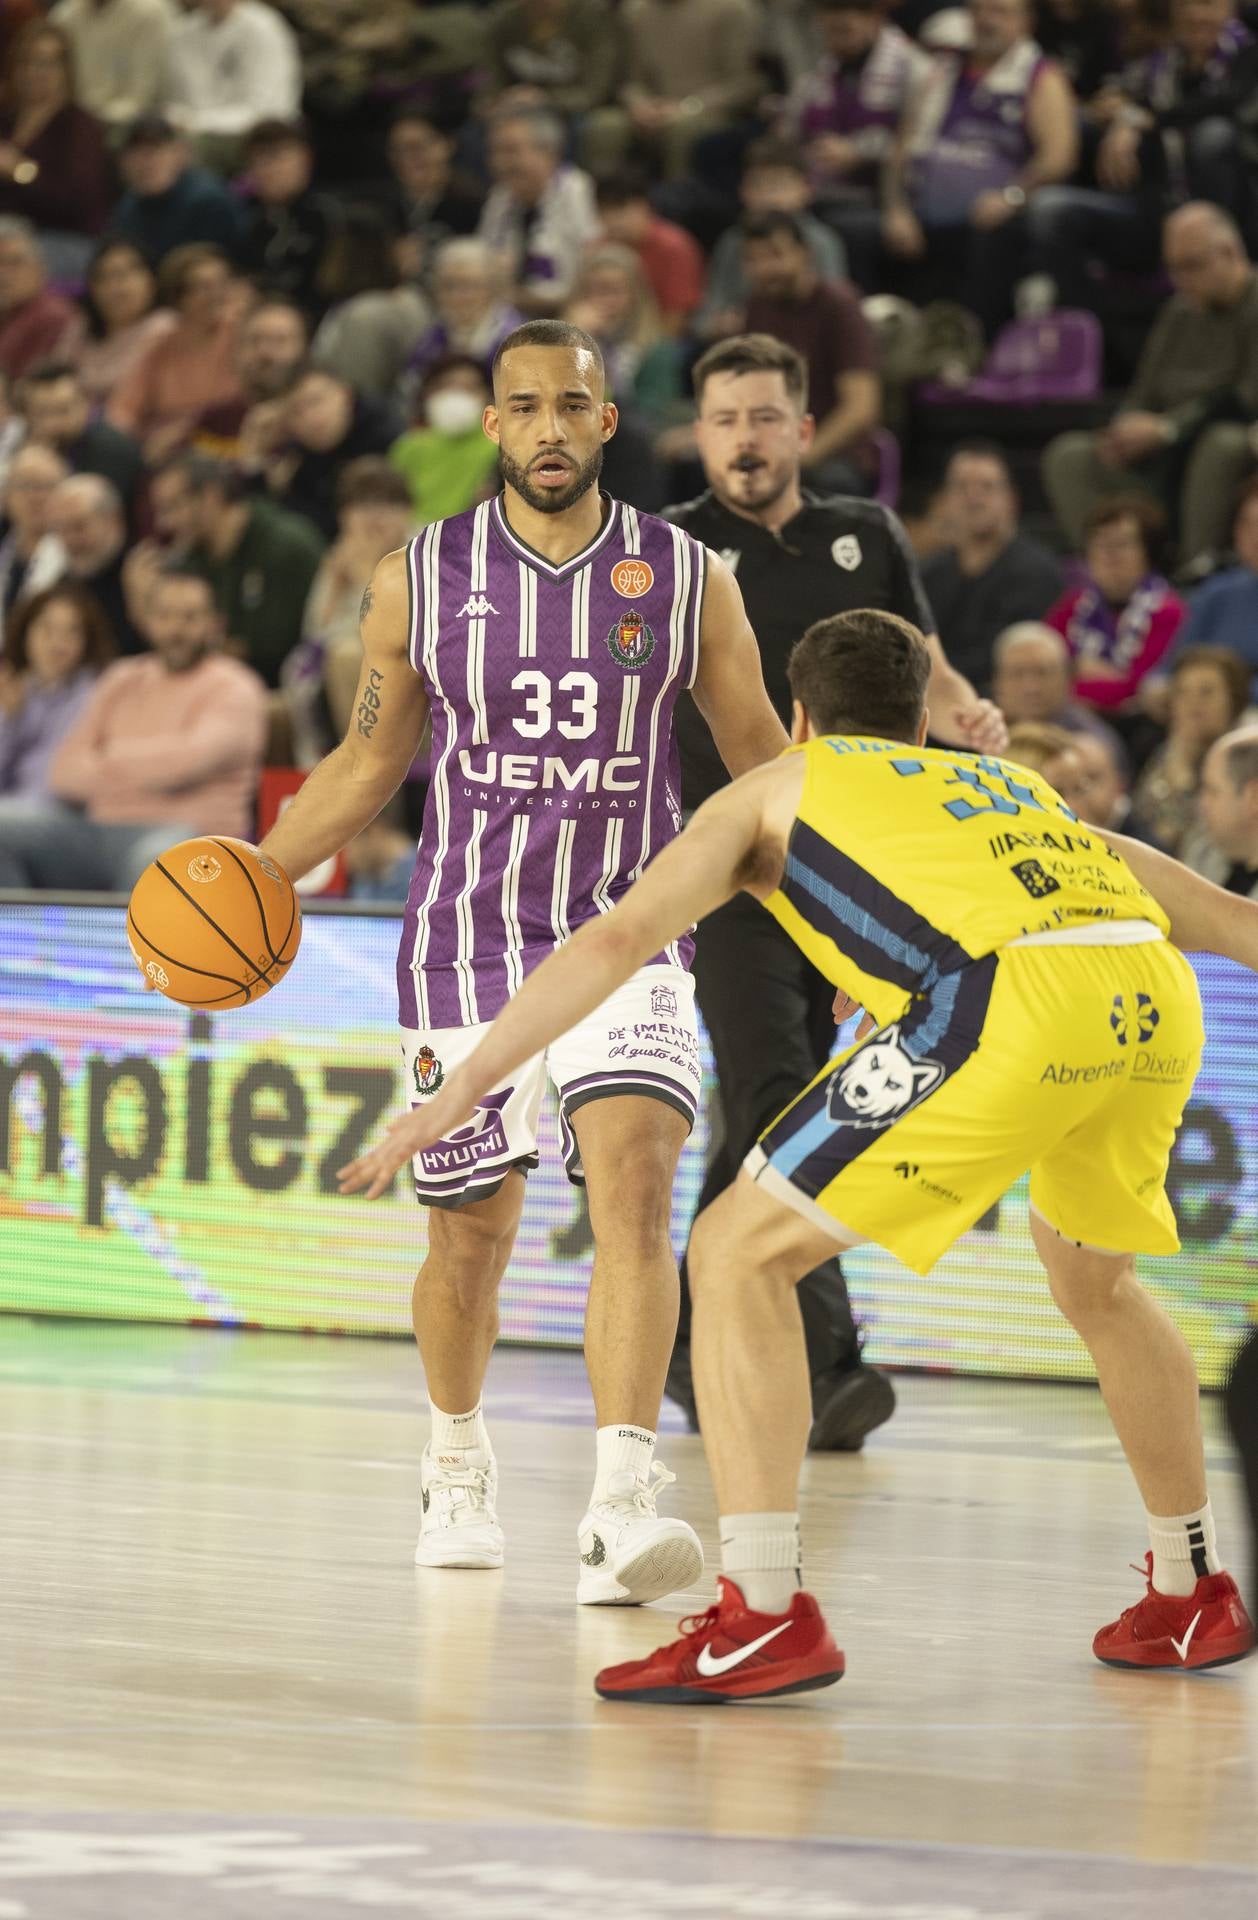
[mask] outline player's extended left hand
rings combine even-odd
[[[970,749],[978,753],[999,754],[1008,746],[1008,730],[1003,713],[991,700],[980,699],[956,711],[955,720],[957,729]]]
[[[343,1195],[365,1190],[368,1199],[377,1198],[387,1190],[395,1174],[420,1151],[447,1137],[470,1119],[476,1110],[476,1101],[460,1094],[456,1078],[452,1077],[446,1087],[428,1103],[396,1118],[389,1126],[380,1144],[339,1170],[337,1176],[339,1190]]]

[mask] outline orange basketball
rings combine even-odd
[[[146,978],[167,997],[194,1009],[222,1009],[248,1004],[264,995],[285,975],[297,953],[301,936],[301,911],[291,882],[278,865],[247,842],[222,835],[185,840],[162,853],[141,875],[130,896],[127,924],[129,947]]]

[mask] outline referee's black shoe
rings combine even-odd
[[[866,1365],[858,1355],[846,1364],[812,1377],[813,1422],[809,1437],[809,1451],[860,1451],[866,1435],[889,1419],[897,1403],[891,1380],[876,1368]],[[676,1345],[665,1382],[665,1394],[681,1408],[692,1432],[700,1432],[688,1345]]]

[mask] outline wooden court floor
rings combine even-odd
[[[808,1581],[827,1607],[850,1668],[839,1688],[756,1709],[655,1709],[598,1702],[592,1672],[668,1639],[676,1605],[626,1612],[575,1609],[575,1528],[590,1479],[589,1404],[576,1355],[499,1353],[486,1403],[500,1463],[509,1562],[503,1573],[433,1573],[412,1567],[422,1403],[417,1359],[406,1345],[0,1320],[0,1920],[286,1920],[375,1912],[448,1920],[780,1915],[783,1920],[1253,1920],[1258,1913],[1258,1660],[1211,1676],[1127,1675],[1099,1667],[1088,1650],[1093,1629],[1138,1597],[1143,1519],[1096,1395],[1090,1390],[901,1377],[899,1414],[859,1457],[811,1460],[804,1497]],[[716,1559],[713,1518],[699,1446],[676,1423],[660,1442],[678,1503]],[[1228,1560],[1243,1575],[1237,1483],[1210,1408],[1213,1492]]]

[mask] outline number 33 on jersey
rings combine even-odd
[[[403,1025],[438,1027],[492,1019],[540,959],[588,918],[610,907],[680,827],[680,780],[672,720],[676,698],[696,680],[706,550],[684,531],[614,501],[596,541],[562,567],[553,566],[515,536],[496,500],[427,528],[408,549],[411,608],[409,658],[424,682],[432,713],[431,781],[398,964]],[[689,945],[682,941],[659,958],[687,965]]]

